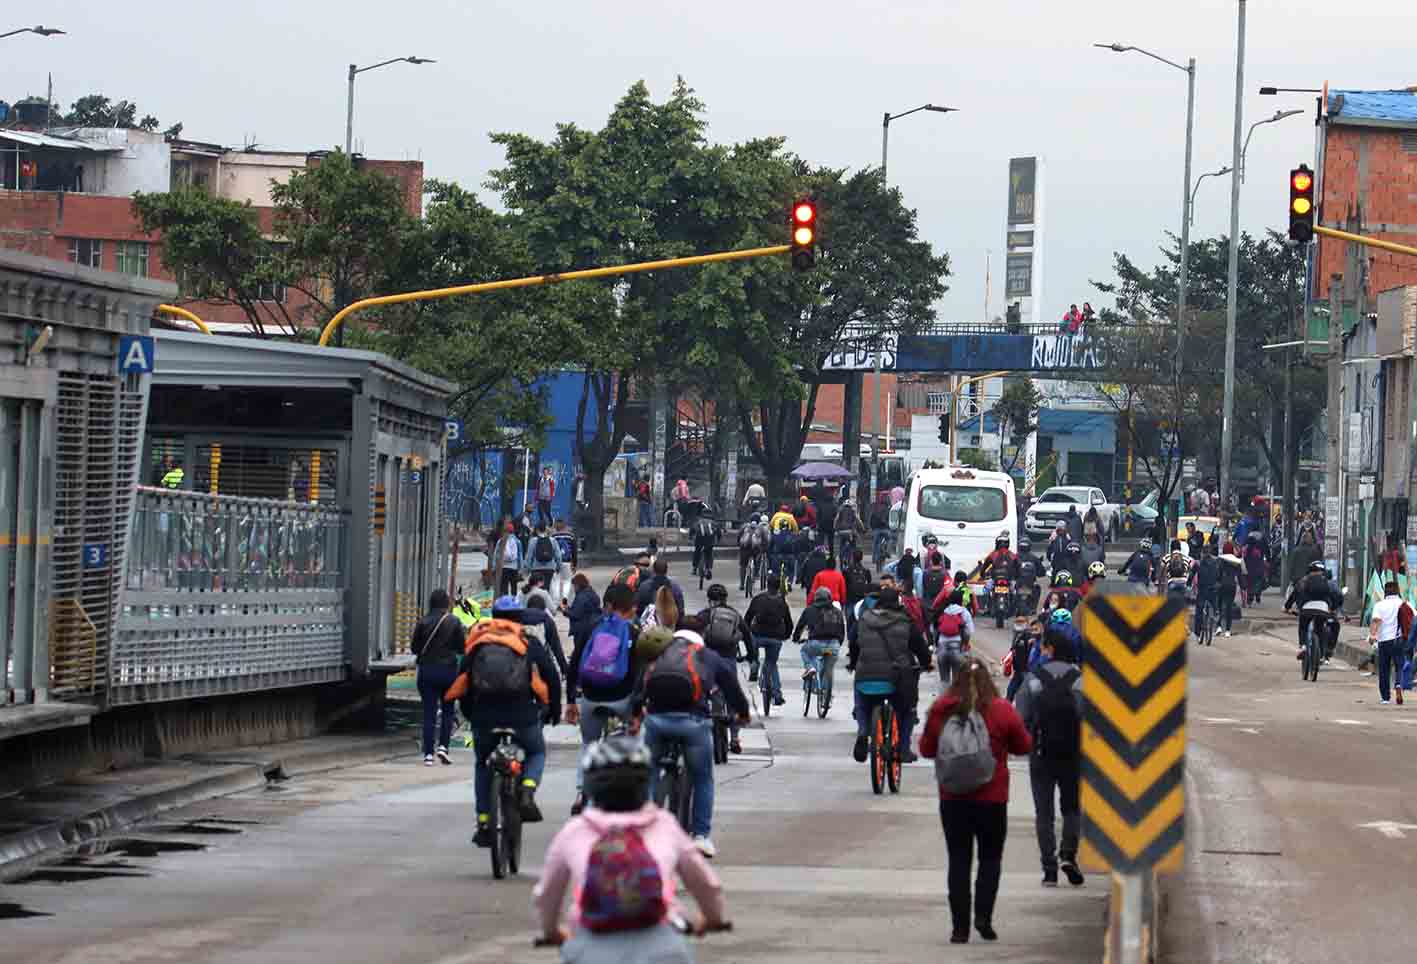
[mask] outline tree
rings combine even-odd
[[[146,113],[139,121],[137,104],[124,100],[115,104],[106,96],[95,93],[81,97],[73,103],[68,114],[62,116],[56,111],[54,117],[55,122],[77,127],[138,129],[150,132],[157,131],[161,124],[155,116]],[[180,123],[167,129],[164,134],[170,137],[177,137],[182,127]]]
[[[1039,414],[1043,398],[1030,377],[1025,377],[1017,379],[1006,379],[1004,389],[991,411],[998,421],[1001,438],[1012,438],[1015,450],[1013,456],[1006,462],[1001,458],[1004,472],[1011,472],[1016,468],[1027,437],[1037,431]]]

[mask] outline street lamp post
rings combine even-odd
[[[1205,178],[1223,176],[1231,172],[1231,166],[1224,166],[1218,171],[1203,173],[1196,179],[1194,187],[1190,194],[1190,217],[1193,223],[1195,198],[1201,183]]]
[[[1245,177],[1245,169],[1244,164],[1250,140],[1256,128],[1260,126],[1280,121],[1289,117],[1304,113],[1301,109],[1292,109],[1285,111],[1278,111],[1271,117],[1254,122],[1247,132],[1241,152],[1241,159],[1240,178],[1243,184]]]
[[[64,34],[67,32],[59,28],[56,28],[39,25],[32,27],[17,28],[0,34],[0,39],[24,33],[32,33],[46,37],[59,34]]]
[[[348,83],[345,155],[352,155],[352,135],[354,96],[354,84],[355,78],[358,74],[401,62],[417,65],[437,62],[435,60],[413,56],[408,56],[391,59],[365,67],[359,67],[353,63],[348,66]]]
[[[871,483],[869,497],[874,500],[879,477],[881,418],[881,384],[882,380],[881,345],[876,344],[874,354],[874,396],[871,445],[872,461]],[[896,114],[885,112],[883,116],[881,172],[883,187],[887,186],[888,140],[891,121],[902,118],[921,111],[944,113],[954,112],[959,109],[926,103],[916,108]],[[854,453],[848,460],[854,465]]]
[[[1183,183],[1181,230],[1181,247],[1178,284],[1177,343],[1175,373],[1179,388],[1184,342],[1184,323],[1187,301],[1191,183],[1196,64],[1195,58],[1190,58],[1184,66],[1140,47],[1115,43],[1108,44],[1096,43],[1094,47],[1119,52],[1135,51],[1186,73],[1187,77],[1187,112]]]
[[[1223,519],[1230,506],[1231,462],[1233,439],[1233,419],[1235,380],[1235,346],[1237,318],[1240,177],[1232,177],[1228,269],[1226,333],[1220,479],[1220,495]],[[1232,168],[1243,174],[1243,147],[1241,137],[1243,126],[1243,84],[1245,48],[1246,0],[1238,0],[1236,73]]]

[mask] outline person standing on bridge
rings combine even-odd
[[[537,493],[537,520],[540,525],[549,526],[552,522],[552,505],[555,495],[556,483],[550,466],[543,466],[542,475],[538,482]]]

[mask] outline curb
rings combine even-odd
[[[377,738],[368,746],[316,748],[309,753],[263,759],[253,757],[221,759],[217,755],[185,758],[196,766],[224,766],[234,768],[225,773],[198,775],[186,784],[120,801],[75,817],[0,838],[0,884],[17,878],[58,857],[63,851],[134,824],[148,820],[170,810],[262,787],[273,780],[373,763],[413,753],[412,748],[400,753],[398,745],[408,746],[408,734]]]

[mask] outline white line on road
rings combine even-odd
[[[1376,821],[1360,825],[1359,829],[1372,829],[1391,839],[1401,839],[1406,837],[1406,830],[1417,830],[1417,824],[1408,824],[1389,821]]]

